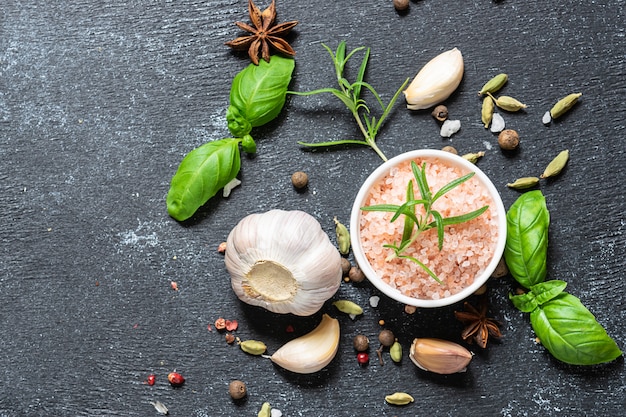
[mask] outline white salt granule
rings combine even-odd
[[[502,116],[498,113],[494,113],[492,117],[492,120],[490,130],[493,133],[498,133],[505,129],[505,122]]]
[[[551,123],[552,119],[550,112],[551,111],[547,111],[543,116],[542,119],[542,123],[545,125],[547,125]]]
[[[449,120],[445,120],[441,127],[440,134],[442,137],[446,137],[448,138],[459,131],[461,127],[461,123],[460,120],[451,120],[447,119]]]

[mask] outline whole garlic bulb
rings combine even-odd
[[[456,47],[450,50],[442,53],[431,60],[420,70],[404,92],[407,103],[407,109],[416,110],[426,109],[442,102],[446,99],[454,92],[461,82],[464,70],[464,62],[461,52]]]
[[[241,220],[228,236],[225,258],[226,267],[231,276],[231,284],[234,291],[241,300],[249,304],[259,306],[276,313],[290,313],[301,316],[307,316],[316,313],[328,299],[334,295],[340,286],[342,274],[340,254],[316,219],[302,211],[271,210],[264,213],[251,214]]]

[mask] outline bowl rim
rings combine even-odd
[[[356,262],[367,278],[375,287],[387,296],[401,303],[418,307],[432,308],[450,305],[463,300],[475,292],[488,280],[502,258],[506,241],[506,232],[507,228],[506,213],[502,199],[494,184],[489,178],[479,167],[458,155],[446,151],[430,149],[420,149],[403,153],[392,158],[377,167],[367,178],[359,190],[352,206],[350,221],[350,231],[353,253]],[[360,219],[363,202],[373,184],[388,173],[392,167],[404,161],[417,159],[418,158],[437,158],[441,161],[459,166],[475,173],[475,177],[488,191],[494,202],[498,225],[498,236],[492,259],[482,274],[475,278],[473,283],[459,292],[448,297],[437,299],[420,299],[407,296],[383,281],[369,264],[360,243]]]

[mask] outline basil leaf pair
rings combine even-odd
[[[226,116],[229,130],[236,137],[209,142],[193,150],[185,156],[172,179],[166,201],[169,215],[179,221],[187,220],[203,205],[222,188],[237,176],[240,169],[241,159],[239,151],[239,143],[246,153],[256,153],[256,144],[250,134],[253,127],[261,126],[278,116],[285,103],[287,90],[295,64],[293,59],[273,55],[269,63],[262,61],[258,65],[250,64],[234,77],[230,93],[230,104]]]
[[[530,313],[531,326],[542,344],[557,359],[568,364],[581,365],[592,365],[611,361],[623,354],[614,340],[610,337],[588,309],[574,296],[563,291],[567,284],[560,280],[545,281],[547,273],[547,254],[549,215],[544,197],[538,189],[521,195],[507,212],[507,239],[504,254],[506,262],[512,275],[516,281],[529,290],[526,294],[508,296],[516,308],[523,312]]]

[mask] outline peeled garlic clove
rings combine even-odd
[[[327,366],[335,356],[338,350],[340,331],[339,322],[324,313],[321,323],[315,329],[308,333],[285,344],[273,354],[270,358],[273,362],[286,369],[292,372],[303,374],[308,374],[317,372]]]
[[[440,103],[449,97],[456,89],[459,85],[463,76],[464,66],[463,58],[459,49],[455,48],[439,55],[426,64],[419,72],[404,92],[407,103],[407,108],[413,110],[426,109]]]
[[[439,339],[429,338],[415,338],[410,348],[409,358],[415,365],[424,370],[440,374],[450,374],[460,372],[464,372],[472,357],[472,353],[460,345],[455,343]]]
[[[316,313],[328,299],[334,295],[340,286],[342,276],[341,256],[317,220],[305,212],[295,211],[272,210],[264,213],[252,214],[241,220],[228,236],[225,264],[231,276],[231,284],[234,291],[241,300],[249,304],[259,306],[276,313],[290,313],[301,316],[307,316]]]

